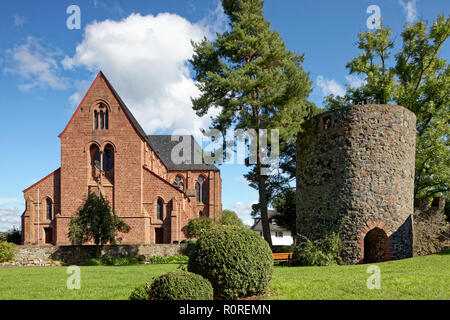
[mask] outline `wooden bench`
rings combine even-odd
[[[276,262],[288,262],[290,261],[292,257],[292,253],[273,253],[273,261]]]

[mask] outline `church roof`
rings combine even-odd
[[[201,152],[201,148],[193,136],[189,135],[182,135],[183,139],[188,139],[190,143],[191,147],[191,154],[188,160],[181,164],[175,164],[172,160],[171,154],[174,147],[180,142],[176,140],[172,142],[171,135],[148,135],[147,138],[151,147],[158,155],[161,160],[165,165],[169,171],[180,170],[189,170],[212,171],[220,171],[215,165],[200,163],[202,164],[194,164],[195,155],[200,159],[202,159]]]

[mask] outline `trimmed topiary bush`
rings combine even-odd
[[[154,279],[150,287],[149,294],[149,299],[154,300],[211,300],[213,297],[213,289],[209,281],[199,275],[193,273],[180,270],[176,270],[164,274]]]
[[[199,217],[201,218],[192,219],[188,222],[187,231],[187,235],[191,238],[196,238],[200,237],[203,232],[205,232],[213,227],[213,221],[211,218],[207,217]]]
[[[272,252],[266,241],[253,231],[241,227],[223,226],[217,226],[204,233],[197,242],[189,259],[188,270],[201,275],[210,281],[214,289],[215,297],[219,299],[232,299],[263,294],[268,290],[272,278],[273,268]]]
[[[129,300],[149,300],[150,298],[149,294],[150,290],[150,283],[142,283],[144,284],[140,284],[134,288],[129,297]]]

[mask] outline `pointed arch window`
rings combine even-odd
[[[208,189],[207,182],[205,178],[205,177],[200,175],[197,180],[195,187],[196,191],[196,195],[197,203],[201,203],[205,204],[207,203],[208,193]]]
[[[108,171],[114,168],[114,152],[112,148],[108,145],[105,149],[103,155],[103,169],[104,171]]]
[[[205,204],[207,203],[207,185],[206,180],[204,183],[203,181],[202,188],[202,203]]]
[[[177,175],[174,180],[173,185],[177,187],[181,190],[184,191],[184,187],[183,178],[179,175]]]
[[[109,128],[109,112],[108,107],[105,106],[105,104],[101,103],[95,107],[94,114],[94,129],[96,130],[100,129],[101,130],[108,130]]]
[[[100,129],[102,129],[103,131],[104,127],[104,112],[102,111],[100,111]]]
[[[196,195],[196,199],[197,203],[200,203],[200,184],[198,181],[195,185]]]
[[[157,203],[157,219],[159,220],[163,220],[163,200],[160,198],[158,198]]]
[[[51,220],[53,215],[53,203],[51,199],[49,198],[47,198],[46,203],[46,218],[47,220]]]

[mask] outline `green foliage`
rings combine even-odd
[[[278,213],[274,215],[272,217],[273,222],[282,228],[291,232],[292,235],[296,234],[296,193],[295,189],[287,188],[280,193],[274,198],[273,203],[273,207]]]
[[[99,197],[93,193],[90,192],[84,204],[79,209],[75,216],[71,220],[69,224],[69,236],[73,244],[81,244],[93,240],[97,248],[97,254],[99,254],[99,247],[108,243],[112,244],[116,244],[117,240],[121,242],[121,238],[116,239],[119,232],[125,233],[129,232],[130,227],[117,216],[111,209],[108,200],[102,197]]]
[[[244,226],[242,221],[239,218],[236,212],[229,210],[223,210],[222,212],[222,216],[220,222],[221,225],[226,225],[233,226],[242,227]]]
[[[97,266],[102,265],[102,259],[94,258],[89,258],[91,259],[87,259],[84,261],[84,265],[89,266]]]
[[[139,255],[137,259],[139,262],[143,262],[146,261],[146,257],[143,255]]]
[[[187,263],[189,259],[189,257],[184,255],[178,255],[174,256],[153,256],[148,260],[153,264],[159,264],[178,263]]]
[[[131,265],[138,264],[138,260],[135,258],[108,258],[106,259],[102,259],[102,264],[108,266],[112,266]]]
[[[199,218],[193,219],[188,222],[187,231],[187,235],[192,238],[198,238],[204,232],[210,229],[213,225],[213,221],[211,218],[207,217],[201,217]]]
[[[292,251],[292,247],[290,246],[273,246],[272,251],[274,253],[291,253]]]
[[[420,21],[410,26],[406,24],[401,35],[402,43],[401,49],[395,54],[395,61],[390,61],[393,42],[390,29],[384,27],[373,32],[359,33],[358,47],[361,51],[360,55],[347,64],[350,73],[362,76],[363,84],[358,88],[347,87],[347,94],[343,97],[327,96],[328,109],[366,102],[385,103],[393,103],[404,106],[415,113],[417,121],[416,127],[417,131],[415,170],[415,183],[414,196],[420,198],[447,195],[450,187],[450,128],[448,120],[450,116],[449,104],[450,100],[450,69],[446,60],[438,56],[450,33],[450,18],[440,15],[429,28],[426,22]]]
[[[212,300],[213,296],[213,289],[210,282],[201,276],[193,273],[180,270],[176,270],[164,274],[154,279],[150,287],[149,298],[152,300]]]
[[[0,241],[0,263],[9,261],[13,258],[15,253],[15,249],[16,245],[12,243],[9,243],[4,241]]]
[[[197,242],[195,247],[189,259],[188,270],[201,275],[210,281],[213,286],[215,297],[221,299],[233,299],[250,296],[264,294],[268,289],[272,278],[273,270],[273,266],[272,253],[268,244],[256,233],[250,230],[244,228],[227,226],[216,226],[202,235]]]
[[[129,300],[141,300],[139,301],[146,300],[150,300],[149,291],[150,293],[150,283],[144,283],[136,286],[132,291],[129,297]]]
[[[257,149],[256,163],[247,163],[255,171],[255,185],[259,193],[259,202],[262,218],[264,239],[271,244],[271,240],[267,214],[268,201],[266,191],[266,170],[273,170],[260,160],[265,157],[261,154],[260,135],[261,129],[278,128],[281,139],[286,141],[296,135],[304,119],[310,111],[310,104],[306,100],[310,93],[312,83],[302,66],[305,57],[288,50],[278,32],[270,29],[270,24],[263,15],[263,0],[223,0],[222,4],[230,22],[230,28],[222,34],[218,34],[215,41],[204,40],[198,43],[193,43],[194,55],[190,61],[195,72],[196,84],[201,93],[199,97],[192,98],[193,108],[199,116],[205,116],[211,108],[217,108],[219,112],[212,122],[212,127],[224,131],[232,126],[241,129],[255,129]],[[224,149],[233,147],[225,144]]]
[[[20,230],[15,227],[11,228],[13,229],[8,230],[8,231],[6,234],[6,241],[12,243],[19,245],[21,244],[22,237],[21,230]]]
[[[19,245],[21,244],[21,231],[15,227],[14,227],[6,232],[0,232],[0,241],[3,241],[16,244]]]
[[[106,266],[120,266],[133,265],[138,264],[138,259],[134,258],[106,258],[104,259],[92,258],[90,259],[86,259],[84,263],[84,265],[89,266],[97,266],[101,265]]]
[[[338,233],[332,233],[325,238],[312,241],[306,237],[299,234],[296,245],[294,247],[293,257],[291,261],[291,265],[310,266],[328,266],[342,263],[340,256],[340,253],[342,249],[342,242]]]

